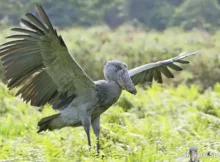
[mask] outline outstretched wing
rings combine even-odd
[[[31,105],[40,106],[50,103],[56,108],[60,108],[64,106],[80,93],[82,94],[94,89],[95,85],[93,82],[74,59],[69,53],[67,48],[61,36],[58,36],[50,21],[42,7],[38,5],[35,5],[36,10],[43,21],[43,23],[31,13],[27,13],[26,16],[28,20],[21,19],[21,22],[28,27],[28,29],[20,28],[14,28],[11,30],[20,33],[6,37],[15,39],[1,45],[0,54],[2,58],[6,79],[9,80],[8,86],[9,88],[20,87],[17,95],[21,94],[21,96],[26,102],[31,101]]]
[[[180,71],[183,69],[174,63],[186,64],[190,63],[188,61],[184,61],[183,59],[192,55],[196,54],[198,51],[190,54],[186,54],[184,53],[179,55],[179,56],[166,60],[148,64],[137,67],[133,69],[129,70],[129,75],[132,80],[134,84],[134,85],[141,84],[148,82],[152,83],[153,79],[159,83],[161,83],[163,82],[161,73],[162,73],[168,78],[174,78],[174,75],[170,72],[169,68],[174,70],[176,71]]]

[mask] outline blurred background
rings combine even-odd
[[[175,85],[181,82],[188,84],[194,83],[199,84],[202,91],[207,88],[212,86],[220,80],[220,70],[219,51],[220,47],[219,38],[220,34],[219,30],[220,22],[220,0],[214,0],[210,1],[206,0],[117,0],[68,0],[62,1],[46,0],[34,0],[30,2],[29,0],[9,0],[8,2],[0,1],[0,27],[2,31],[0,42],[9,33],[9,27],[19,25],[19,20],[27,12],[35,13],[34,4],[39,3],[44,7],[53,24],[59,28],[59,33],[63,35],[65,41],[71,53],[93,79],[98,79],[103,78],[103,62],[107,60],[120,60],[126,62],[130,68],[149,62],[176,56],[182,52],[191,52],[201,50],[200,55],[195,58],[189,58],[194,61],[190,66],[186,67],[186,71],[178,75],[175,79],[171,81]],[[94,61],[98,62],[91,68],[90,66]]]
[[[125,24],[129,24],[135,27],[142,27],[150,30],[154,29],[160,31],[162,31],[170,27],[180,27],[185,30],[189,30],[196,28],[212,32],[216,31],[220,24],[220,20],[217,19],[220,17],[220,0],[214,0],[210,1],[204,0],[158,0],[154,1],[150,0],[78,0],[65,0],[65,4],[63,1],[43,0],[34,0],[30,2],[29,0],[10,0],[5,3],[5,1],[1,1],[0,6],[0,19],[2,25],[17,25],[21,17],[27,12],[34,12],[33,4],[37,3],[42,4],[51,19],[55,25],[63,28],[76,26],[89,27],[100,25],[107,25],[110,29],[115,29]]]
[[[25,18],[25,13],[30,12],[37,15],[34,7],[35,3],[41,4],[59,33],[63,38],[70,52],[93,80],[103,79],[103,62],[110,60],[119,60],[127,63],[130,69],[144,64],[174,57],[183,52],[190,53],[201,49],[198,55],[187,58],[191,64],[182,66],[184,70],[180,72],[175,72],[175,79],[164,79],[165,83],[161,85],[155,83],[150,87],[144,85],[138,88],[138,93],[135,97],[125,92],[117,104],[116,104],[102,115],[101,134],[101,153],[106,161],[175,161],[189,161],[188,157],[181,155],[188,155],[188,149],[192,146],[198,147],[200,153],[207,155],[203,160],[218,162],[220,155],[220,101],[220,29],[220,0],[67,0],[63,1],[53,0],[0,0],[0,43],[6,42],[5,37],[12,34],[10,28],[20,26],[20,18]],[[34,108],[28,104],[23,103],[21,98],[14,96],[16,90],[9,91],[5,85],[2,66],[0,66],[0,113],[0,160],[35,161],[103,161],[95,156],[95,146],[88,152],[85,133],[82,128],[65,128],[58,131],[48,132],[42,135],[36,134],[38,121],[43,117],[56,113],[47,104],[44,109]],[[217,156],[215,158],[208,157],[208,152]],[[93,135],[93,146],[95,140]]]

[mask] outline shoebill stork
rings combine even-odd
[[[188,162],[199,162],[199,160],[198,149],[196,147],[192,147],[189,149],[190,161]]]
[[[183,60],[183,59],[194,54],[183,54],[170,59],[140,66],[130,70],[125,63],[118,61],[108,61],[104,63],[104,72],[105,80],[93,81],[70,54],[61,36],[59,36],[50,21],[43,8],[39,5],[35,5],[36,10],[41,20],[29,12],[26,15],[26,19],[21,19],[21,22],[28,28],[12,28],[17,33],[6,38],[13,39],[1,45],[0,52],[1,59],[3,63],[6,79],[9,81],[8,84],[9,89],[18,87],[17,95],[19,95],[27,102],[34,106],[42,106],[46,104],[52,105],[53,109],[59,110],[58,114],[46,117],[40,120],[38,124],[39,128],[38,133],[42,131],[58,129],[68,126],[76,127],[83,126],[88,139],[88,145],[91,147],[90,132],[91,125],[97,138],[97,151],[99,151],[100,119],[100,115],[119,99],[123,89],[133,94],[137,93],[135,86],[145,82],[151,82],[154,78],[157,82],[162,83],[161,72],[168,78],[174,77],[169,68],[178,71],[183,69],[174,63],[187,64],[190,62]]]

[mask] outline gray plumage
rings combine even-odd
[[[199,162],[199,158],[198,149],[197,148],[193,146],[193,148],[192,146],[189,150],[190,160],[189,162]]]
[[[38,124],[39,128],[38,132],[49,130],[59,129],[68,126],[76,127],[83,126],[87,135],[89,147],[91,146],[90,135],[90,127],[91,125],[97,138],[97,152],[99,151],[100,115],[119,99],[123,89],[133,94],[137,93],[135,85],[141,84],[145,82],[152,82],[153,79],[162,84],[162,78],[161,73],[170,78],[174,77],[169,68],[180,72],[182,68],[173,63],[186,64],[190,62],[182,60],[194,54],[184,54],[168,60],[148,64],[129,70],[124,62],[116,61],[109,61],[104,63],[104,70],[105,80],[93,81],[85,72],[69,53],[67,48],[61,36],[57,34],[45,12],[41,6],[36,5],[36,10],[43,21],[41,21],[31,13],[26,14],[27,20],[21,19],[21,22],[28,27],[28,29],[18,28],[11,29],[19,33],[6,38],[15,40],[1,44],[0,54],[4,69],[6,79],[9,80],[8,86],[10,89],[18,87],[18,91],[16,95],[20,95],[24,100],[34,106],[42,106],[48,103],[52,105],[54,109],[58,109],[60,113],[41,119]]]

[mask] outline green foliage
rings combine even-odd
[[[190,52],[201,50],[197,56],[193,56],[189,58],[190,64],[181,66],[184,70],[181,72],[175,72],[175,79],[164,79],[165,82],[170,84],[176,85],[183,82],[189,85],[193,83],[200,85],[201,90],[203,90],[213,86],[217,82],[219,82],[220,70],[219,66],[220,64],[219,56],[220,44],[220,32],[216,32],[215,34],[210,34],[204,31],[196,30],[185,32],[176,28],[171,28],[162,32],[150,31],[152,32],[147,32],[141,29],[135,29],[129,26],[124,26],[114,31],[111,31],[104,27],[97,27],[88,29],[76,28],[68,28],[64,30],[58,30],[58,33],[62,35],[65,42],[70,52],[92,79],[97,80],[104,78],[103,73],[103,62],[111,60],[119,60],[126,63],[130,69],[144,64],[174,57],[185,51]],[[0,43],[6,42],[5,37],[12,34],[9,29],[2,30],[2,34],[0,37]],[[0,73],[3,79],[2,74],[3,70],[0,67]]]
[[[27,12],[34,12],[34,3],[42,4],[46,10],[54,25],[61,27],[80,26],[88,27],[89,26],[96,26],[101,24],[105,24],[114,29],[125,23],[130,23],[136,26],[144,26],[147,28],[159,30],[163,30],[171,26],[180,26],[187,30],[190,30],[194,28],[201,28],[209,31],[213,31],[217,30],[220,24],[219,18],[220,8],[218,0],[163,0],[91,0],[65,0],[65,4],[63,1],[46,0],[48,1],[40,0],[35,0],[31,1],[25,0],[11,0],[6,2],[4,1],[0,2],[0,25],[4,26],[7,25],[13,25],[18,24],[20,18]]]
[[[129,6],[129,10],[130,18],[135,19],[144,24],[148,27],[150,28],[154,28],[158,30],[163,30],[167,28],[169,24],[169,21],[173,19],[172,18],[175,13],[175,7],[176,9],[175,2],[174,2],[167,0],[158,0],[154,1],[150,0],[130,0]]]
[[[99,157],[96,157],[95,148],[95,137],[92,133],[92,147],[90,151],[87,145],[86,136],[82,128],[65,128],[51,132],[37,134],[37,123],[42,117],[56,113],[48,106],[45,106],[43,111],[39,112],[36,108],[22,102],[20,98],[13,97],[14,92],[9,93],[4,84],[0,83],[0,102],[1,106],[0,125],[0,160],[31,161],[114,161],[127,161],[131,162],[142,161],[188,161],[189,158],[187,154],[189,147],[194,146],[198,147],[200,155],[209,152],[220,156],[220,136],[218,136],[220,128],[220,105],[219,101],[220,93],[220,85],[216,84],[214,90],[208,90],[201,94],[196,86],[187,87],[182,84],[176,88],[154,84],[151,89],[145,90],[138,88],[138,94],[135,96],[124,92],[118,104],[109,109],[102,115],[101,122],[101,143],[102,149]],[[220,159],[212,157],[207,157],[200,160],[207,160],[216,162]],[[124,104],[123,100],[129,101],[131,106],[127,109]]]
[[[220,7],[218,1],[216,0],[209,1],[205,0],[195,0],[191,1],[185,1],[181,7],[177,10],[175,17],[173,20],[174,21],[173,24],[174,25],[182,26],[184,29],[189,30],[190,30],[195,27],[204,29],[208,31],[214,31],[214,29],[218,29],[218,27],[220,24],[219,18],[220,14]]]
[[[120,20],[120,14],[124,4],[124,0],[86,0],[80,1],[82,0],[65,0],[65,3],[62,1],[46,0],[48,1],[40,0],[35,0],[31,1],[25,0],[11,0],[6,3],[4,2],[0,2],[0,21],[2,18],[2,24],[6,23],[12,25],[17,24],[20,18],[27,12],[35,12],[34,8],[34,4],[41,4],[47,12],[48,15],[52,21],[54,25],[62,27],[75,25],[88,26],[100,24],[106,21],[110,25],[119,25],[123,19]],[[111,14],[112,10],[114,12]],[[111,15],[113,17],[108,17]]]

